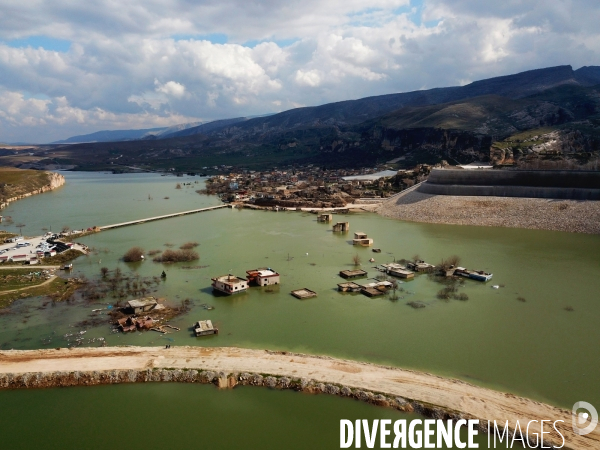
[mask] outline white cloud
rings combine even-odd
[[[59,97],[48,99],[26,98],[22,93],[0,90],[0,132],[12,141],[46,142],[63,138],[81,132],[92,132],[101,129],[115,129],[144,128],[166,126],[187,122],[191,122],[198,119],[177,114],[164,115],[156,114],[118,114],[98,108],[94,108],[86,110],[72,106],[65,97]],[[64,130],[70,130],[67,135]]]
[[[321,84],[321,76],[319,71],[315,70],[304,71],[299,69],[296,73],[295,79],[298,84],[305,86],[316,87]]]
[[[168,81],[167,83],[161,84],[156,78],[154,82],[156,87],[155,89],[156,91],[173,97],[180,98],[185,94],[185,86],[181,84],[174,81]]]
[[[600,65],[600,8],[595,0],[481,2],[477,0],[424,0],[422,9],[406,0],[302,0],[267,0],[259,2],[236,0],[165,0],[116,2],[108,0],[83,5],[69,0],[23,2],[0,0],[0,41],[0,96],[0,141],[30,139],[36,132],[43,141],[44,133],[79,134],[84,129],[147,127],[190,120],[206,120],[279,111],[301,105],[313,105],[353,98],[434,87],[457,85],[474,80],[559,64]],[[52,51],[42,48],[12,48],[6,41],[30,36],[44,36],[71,41],[69,52]],[[225,35],[227,43],[217,43],[221,38],[208,39],[214,34]],[[25,91],[35,98],[22,96]]]

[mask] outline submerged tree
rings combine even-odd
[[[393,301],[397,301],[399,298],[397,294],[397,291],[399,287],[397,280],[393,279],[390,280],[390,281],[392,285],[391,287],[392,293],[389,298]]]
[[[124,262],[138,262],[143,260],[144,258],[144,250],[140,247],[132,247],[127,251],[123,257]]]
[[[355,254],[352,258],[352,260],[355,266],[357,266],[361,264],[361,259],[359,255],[357,254]]]

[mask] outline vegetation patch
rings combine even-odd
[[[83,283],[81,280],[75,279],[65,279],[58,277],[47,284],[29,288],[24,290],[5,293],[0,293],[0,308],[4,308],[8,306],[16,300],[27,298],[42,296],[50,297],[54,301],[61,301],[68,300]]]
[[[179,248],[183,250],[189,250],[194,248],[200,245],[198,242],[187,242],[180,246]]]
[[[199,254],[195,251],[187,249],[181,250],[173,250],[167,249],[160,255],[154,257],[153,260],[155,262],[164,263],[187,262],[193,261],[199,259]]]
[[[84,254],[80,250],[70,249],[58,254],[54,256],[45,258],[41,261],[45,265],[59,265],[64,264],[73,260]]]
[[[161,281],[159,276],[150,277],[130,276],[123,274],[122,270],[118,267],[112,271],[103,266],[100,270],[101,279],[95,281],[91,281],[86,284],[85,288],[81,290],[81,295],[83,299],[93,302],[110,297],[117,299],[116,306],[120,306],[122,300],[128,297],[143,297],[154,291]]]
[[[143,260],[144,258],[144,250],[140,247],[135,246],[131,248],[124,254],[123,259],[124,262],[139,262]]]

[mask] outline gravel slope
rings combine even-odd
[[[413,191],[403,195],[386,201],[376,211],[384,216],[409,221],[433,223],[539,229],[585,233],[600,234],[600,201],[584,201],[541,199],[535,198],[455,196],[432,195]]]

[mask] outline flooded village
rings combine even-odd
[[[243,170],[225,175],[215,175],[207,180],[205,188],[196,192],[217,195],[225,202],[256,207],[305,208],[339,208],[351,204],[367,203],[374,200],[381,200],[424,180],[431,171],[433,166],[422,164],[410,170],[391,170],[385,166],[374,168],[352,169],[326,169],[310,165],[280,170],[263,171]]]
[[[443,283],[448,286],[438,292],[438,299],[469,300],[465,293],[459,294],[455,285],[464,285],[464,278],[482,282],[490,281],[494,274],[479,270],[470,270],[459,266],[460,259],[457,255],[443,260],[436,265],[425,262],[416,255],[410,260],[402,259],[398,261],[377,264],[370,267],[378,274],[369,279],[369,272],[363,268],[359,254],[353,257],[354,269],[339,270],[339,276],[347,280],[361,279],[362,284],[352,281],[337,283],[337,290],[341,293],[359,293],[368,297],[387,297],[394,301],[399,299],[398,292],[406,292],[401,284],[414,280],[416,275],[428,275],[435,281]],[[246,278],[232,274],[221,275],[211,278],[213,294],[217,296],[227,296],[244,294],[253,287],[266,287],[281,284],[281,274],[269,267],[246,270]],[[353,246],[371,247],[375,241],[363,232],[354,232],[353,238],[350,242]],[[302,287],[289,291],[292,296],[301,300],[317,297],[317,292],[307,287]],[[331,232],[341,234],[349,234],[350,222],[338,222],[332,225]],[[331,223],[334,215],[326,213],[318,215],[316,221],[320,223]],[[422,303],[409,302],[408,305],[417,308],[424,307]],[[381,248],[372,248],[372,253],[381,254]],[[377,261],[372,257],[368,261],[371,265]],[[197,337],[206,333],[196,333]],[[494,285],[496,290],[500,285]]]
[[[292,170],[263,172],[247,171],[227,176],[219,175],[207,181],[206,193],[219,193],[222,202],[245,203],[257,206],[288,201],[321,209],[328,206],[353,204],[372,199],[381,199],[422,180],[430,170],[430,166],[422,165],[410,171],[398,171],[376,172],[377,168],[358,170],[326,170],[310,166]],[[81,325],[111,323],[113,333],[135,333],[152,332],[167,335],[184,330],[197,337],[217,335],[219,330],[208,315],[195,316],[193,323],[185,327],[173,325],[169,322],[189,312],[196,302],[190,298],[179,300],[152,296],[167,276],[163,269],[161,276],[144,277],[102,267],[100,279],[82,279],[77,295],[87,302],[109,301],[106,307],[93,309],[93,315]],[[352,259],[353,269],[340,268],[338,275],[345,280],[330,286],[337,292],[363,295],[372,298],[387,298],[395,301],[411,293],[403,285],[421,274],[444,279],[443,283],[458,284],[466,278],[479,281],[489,281],[492,275],[481,270],[469,270],[456,264],[430,264],[417,258],[390,261],[383,259],[386,243],[376,241],[368,232],[351,230],[351,214],[345,214],[343,221],[334,221],[336,211],[322,211],[312,220],[337,236],[349,236],[344,245],[356,246],[358,252]],[[243,295],[257,289],[269,292],[275,287],[286,286],[286,273],[257,263],[255,267],[233,267],[228,274],[212,274],[210,286],[217,302],[220,296]],[[204,208],[132,221],[75,231],[65,228],[61,234],[46,233],[38,244],[38,256],[48,257],[73,249],[74,245],[68,240],[86,233],[96,233],[197,212],[215,210],[223,206],[212,206]],[[201,244],[189,241],[177,250],[170,249],[145,251],[138,247],[131,248],[122,259],[127,264],[164,264],[197,260],[201,256],[191,249]],[[318,297],[318,291],[309,278],[300,283],[289,286],[289,295],[302,300]],[[439,299],[460,298],[455,289],[444,288],[438,295]],[[371,257],[363,263],[358,253],[371,249]],[[16,244],[15,248],[24,247],[22,238],[10,238],[10,244]],[[176,255],[185,253],[189,258],[166,258],[166,253]],[[68,345],[81,345],[85,343],[80,335]],[[213,310],[216,306],[203,304],[203,311]],[[73,265],[68,263],[60,267],[70,271]],[[413,302],[407,302],[408,306],[423,307]],[[340,266],[347,265],[348,261],[339,261]],[[77,248],[88,250],[85,246],[77,244]],[[189,269],[210,267],[197,265]],[[106,345],[106,340],[100,340],[100,345]],[[335,196],[340,202],[331,201]]]
[[[491,230],[472,239],[460,240],[464,234],[477,234],[472,230],[395,222],[370,213],[329,211],[282,213],[264,213],[224,207],[196,215],[170,216],[175,211],[198,209],[218,204],[214,197],[196,195],[193,186],[175,189],[176,181],[193,183],[195,179],[170,180],[153,175],[163,186],[153,192],[143,186],[125,202],[119,216],[89,218],[89,223],[136,223],[93,233],[81,239],[91,251],[72,262],[72,270],[57,272],[86,281],[71,300],[52,302],[36,298],[17,302],[0,319],[8,331],[2,341],[5,350],[41,347],[53,352],[68,347],[109,347],[95,350],[111,352],[138,346],[152,346],[167,357],[188,348],[241,347],[247,345],[284,352],[347,353],[362,360],[425,367],[435,350],[445,354],[454,346],[464,347],[483,332],[472,321],[480,318],[484,328],[497,327],[502,338],[514,331],[506,331],[498,316],[510,317],[546,306],[553,298],[524,289],[511,257],[498,257],[512,237],[511,232]],[[198,253],[198,260],[180,262],[164,255],[166,250],[174,252],[186,246]],[[486,361],[483,354],[464,371],[470,376],[495,380],[477,368]],[[564,323],[585,309],[572,299],[575,312],[562,312],[562,305],[551,304]],[[127,263],[123,257],[132,247],[141,247],[144,258]],[[157,217],[168,214],[169,218],[145,223],[143,217]],[[531,265],[539,281],[545,271]],[[463,341],[455,330],[459,328],[468,334]],[[356,332],[356,324],[368,328],[367,333]],[[171,205],[180,196],[183,204]],[[404,345],[385,345],[391,341]],[[72,222],[79,230],[84,225]],[[528,265],[533,261],[523,254]],[[449,257],[456,252],[461,258]]]

